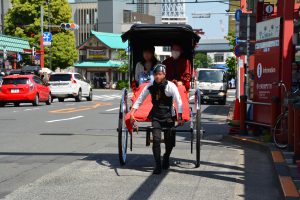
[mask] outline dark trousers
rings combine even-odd
[[[155,120],[152,121],[153,132],[152,130],[153,138],[153,146],[152,148],[154,157],[156,164],[156,165],[158,168],[161,164],[161,136],[162,128],[170,128],[174,127],[175,123],[174,121],[170,122],[162,122]],[[167,131],[164,133],[165,147],[165,155],[163,156],[169,157],[173,148],[173,145],[171,135],[171,131]]]

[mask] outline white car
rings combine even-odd
[[[92,88],[90,84],[87,81],[84,76],[83,76],[78,73],[54,73],[50,75],[49,81],[52,98],[58,98],[59,102],[63,102],[65,98],[75,98],[76,101],[79,102],[81,101],[83,97],[87,99],[87,101],[92,101],[93,95]]]

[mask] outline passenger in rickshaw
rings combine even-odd
[[[171,47],[171,51],[172,57],[170,57],[163,61],[163,63],[166,67],[167,73],[167,77],[166,75],[167,80],[174,82],[177,86],[184,86],[187,92],[190,88],[191,72],[191,64],[189,60],[183,55],[184,53],[181,45],[177,44],[173,44]]]
[[[154,66],[158,63],[158,61],[154,55],[155,49],[153,46],[147,46],[143,48],[143,56],[142,61],[137,63],[135,70],[135,79],[138,83],[140,85],[145,82],[153,82],[153,70]]]
[[[159,174],[162,172],[162,168],[166,170],[169,168],[169,159],[171,152],[173,148],[171,141],[170,135],[170,131],[166,132],[164,139],[165,139],[165,143],[166,151],[163,157],[163,162],[161,166],[161,132],[163,127],[170,128],[174,127],[175,123],[176,117],[175,111],[173,105],[173,101],[175,100],[177,104],[178,108],[178,124],[181,125],[183,124],[182,114],[183,108],[182,101],[178,89],[174,83],[166,80],[166,68],[163,64],[159,64],[155,66],[153,71],[154,75],[154,81],[146,86],[134,104],[130,113],[130,119],[131,123],[135,122],[134,114],[149,94],[151,95],[152,102],[153,106],[150,112],[148,117],[152,122],[153,132],[152,130],[153,138],[153,153],[156,165],[153,174]]]

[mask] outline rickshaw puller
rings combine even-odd
[[[165,65],[159,64],[155,66],[153,71],[154,75],[154,81],[144,88],[144,89],[133,106],[132,109],[130,118],[133,123],[135,121],[134,114],[139,107],[149,94],[151,95],[152,99],[152,104],[153,106],[149,114],[148,118],[152,120],[153,133],[153,153],[155,161],[156,166],[154,170],[153,174],[160,174],[162,169],[169,169],[169,159],[171,152],[173,148],[171,138],[168,132],[165,136],[165,141],[166,151],[163,157],[163,164],[161,167],[161,134],[162,128],[170,128],[174,127],[176,117],[175,110],[173,106],[173,100],[175,100],[177,104],[178,110],[178,124],[183,126],[182,113],[182,101],[178,89],[175,84],[171,82],[166,80],[166,69]]]

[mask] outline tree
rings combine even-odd
[[[50,16],[52,25],[59,25],[66,22],[71,22],[71,9],[67,1],[67,0],[11,0],[12,7],[8,12],[5,17],[5,34],[23,38],[29,41],[30,45],[33,45],[40,49],[39,38],[41,34],[40,21],[40,6],[43,5],[44,9],[44,31],[47,31],[49,15],[48,17],[48,5],[44,2],[50,2],[50,8],[51,12]],[[71,31],[66,31],[59,28],[51,28],[51,33],[53,34],[52,51],[52,69],[59,67],[63,69],[73,65],[78,58],[78,53],[76,49],[74,33]],[[45,48],[45,66],[49,65],[48,61],[49,53],[49,48]]]
[[[213,61],[211,57],[206,55],[207,54],[202,53],[198,53],[196,54],[194,59],[196,68],[206,68],[212,65]]]
[[[234,49],[236,45],[236,38],[235,33],[231,32],[229,32],[227,36],[223,37],[227,40],[228,40],[229,44],[231,48],[230,51],[233,52],[234,52]]]
[[[226,60],[226,64],[229,69],[228,70],[229,73],[234,76],[236,75],[237,66],[237,62],[235,57],[228,57]]]
[[[128,56],[125,50],[121,50],[120,52],[119,50],[119,54],[118,59],[122,61],[122,65],[120,66],[118,70],[119,70],[119,72],[123,73],[127,73],[128,71],[129,66],[128,61]]]

